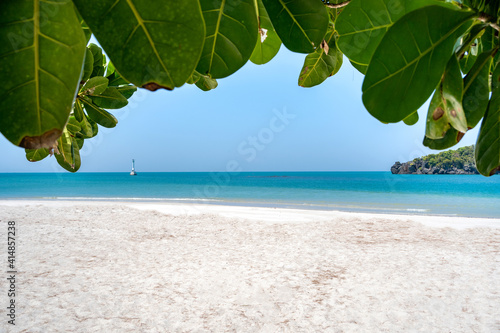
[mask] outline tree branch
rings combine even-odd
[[[480,15],[478,18],[478,20],[484,23],[488,24],[495,29],[495,30],[500,31],[500,26],[494,21],[494,17],[491,16],[485,13],[480,13]]]
[[[335,9],[342,8],[346,6],[350,3],[350,0],[349,1],[343,2],[339,4],[331,4],[325,3],[325,4],[327,7]]]

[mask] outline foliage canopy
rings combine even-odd
[[[338,72],[345,58],[364,75],[362,100],[369,113],[384,123],[404,122],[410,126],[418,121],[417,109],[432,96],[427,118],[424,145],[434,149],[446,149],[458,143],[466,132],[482,121],[475,152],[476,165],[481,174],[488,176],[500,167],[500,85],[499,46],[500,2],[495,0],[187,0],[180,1],[168,0],[8,0],[0,2],[0,77],[3,83],[0,87],[0,132],[13,144],[25,148],[29,161],[37,161],[55,152],[57,160],[66,170],[77,171],[81,163],[79,153],[85,139],[97,135],[98,126],[113,127],[117,121],[108,110],[124,107],[138,86],[152,91],[162,88],[170,90],[188,83],[206,91],[217,87],[217,80],[233,74],[249,61],[264,65],[276,55],[282,44],[291,51],[306,54],[304,64],[298,76],[298,85],[311,88]],[[98,46],[88,43],[91,33],[98,40],[109,60]]]
[[[429,162],[431,167],[443,168],[447,168],[452,167],[461,168],[465,165],[475,166],[474,153],[474,146],[465,146],[467,147],[462,147],[456,150],[448,151],[441,152],[437,154],[431,154],[423,157],[422,160]]]

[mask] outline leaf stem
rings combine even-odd
[[[348,1],[337,4],[333,4],[325,3],[325,4],[327,7],[335,9],[342,8],[346,6],[350,3],[350,0],[348,0]]]
[[[500,27],[495,21],[494,17],[491,16],[485,13],[480,13],[478,19],[480,21],[484,23],[488,24],[495,29],[495,30],[500,31]]]

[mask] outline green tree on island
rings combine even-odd
[[[117,121],[106,109],[122,108],[138,86],[153,91],[161,88],[171,90],[188,83],[207,91],[217,87],[216,79],[222,79],[236,72],[249,60],[256,64],[266,64],[276,55],[282,44],[291,51],[306,54],[303,68],[298,75],[298,85],[311,88],[338,72],[345,56],[365,77],[362,87],[364,105],[370,114],[383,123],[404,122],[410,126],[418,121],[417,110],[432,96],[426,122],[425,145],[433,149],[446,149],[458,143],[466,132],[482,122],[475,150],[476,167],[482,175],[490,176],[500,167],[500,91],[499,40],[500,6],[497,0],[246,0],[6,0],[0,2],[0,132],[13,144],[25,148],[28,160],[37,161],[54,152],[59,163],[68,171],[77,171],[80,164],[79,152],[86,138],[96,136],[99,126],[113,127]],[[87,46],[91,33],[98,40],[109,60],[95,44]]]
[[[474,151],[474,146],[469,146],[465,147],[462,147],[456,150],[450,150],[417,158],[410,162],[401,163],[397,161],[391,168],[391,172],[394,174],[477,174],[478,172],[475,164]]]

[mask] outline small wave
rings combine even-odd
[[[419,209],[413,208],[409,208],[407,209],[406,210],[406,211],[413,212],[427,212],[431,210],[427,209]]]
[[[267,176],[246,176],[249,178],[292,178],[291,176],[281,175],[271,175]]]
[[[212,202],[221,202],[224,200],[201,198],[152,198],[142,197],[144,198],[136,197],[43,197],[40,199],[72,200],[95,201],[167,201],[165,202],[172,201],[179,201]]]

